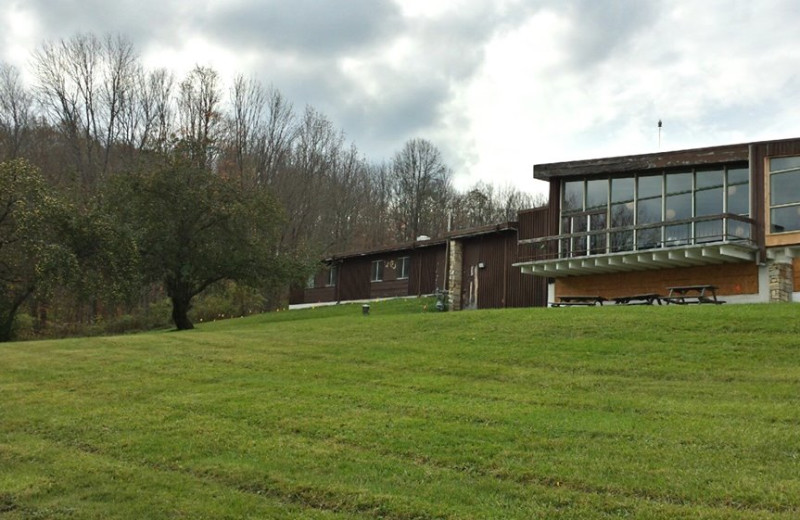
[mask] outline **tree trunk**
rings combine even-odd
[[[182,280],[168,279],[166,282],[167,293],[172,303],[172,318],[175,325],[178,330],[186,330],[193,329],[193,325],[188,316],[188,312],[191,307],[192,294],[187,283]]]
[[[188,330],[194,328],[192,323],[188,317],[188,312],[191,306],[190,303],[190,297],[174,295],[171,297],[172,303],[172,318],[175,325],[178,330]]]
[[[12,328],[14,320],[14,314],[13,313],[6,315],[0,316],[0,343],[5,342],[11,341]]]

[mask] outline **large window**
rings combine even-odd
[[[770,180],[770,232],[777,233],[800,230],[800,157],[787,157],[773,158],[769,160]]]
[[[726,213],[750,217],[749,167],[745,164],[698,169],[688,169],[611,178],[570,180],[563,183],[560,235],[574,235],[560,240],[560,256],[580,256],[677,246],[721,240],[750,239],[750,227],[747,222],[733,218],[727,218],[727,230],[723,229]],[[800,157],[796,166],[797,198],[785,203],[793,206],[798,220],[796,229],[800,229]]]
[[[372,261],[371,270],[371,282],[379,282],[383,280],[384,262],[383,260]]]

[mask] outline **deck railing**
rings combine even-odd
[[[720,242],[755,245],[755,221],[749,218],[734,214],[726,213],[685,219],[564,234],[538,238],[520,240],[519,256],[521,261],[533,261],[583,257],[619,253],[651,250],[664,248],[708,244]]]

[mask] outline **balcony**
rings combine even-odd
[[[756,234],[755,222],[749,218],[727,213],[687,219],[566,234],[519,241],[521,261],[513,265],[520,267],[523,273],[556,278],[580,275],[742,262],[754,262],[758,259],[759,248],[754,238]]]

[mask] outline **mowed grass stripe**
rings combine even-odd
[[[0,385],[12,398],[1,431],[35,433],[55,442],[78,443],[128,464],[176,467],[238,490],[273,490],[271,497],[286,505],[285,519],[311,514],[315,511],[366,517],[524,518],[544,514],[551,517],[611,518],[631,514],[641,517],[732,518],[793,517],[798,511],[797,452],[797,347],[787,320],[791,306],[748,306],[717,308],[532,309],[448,314],[423,313],[418,300],[373,305],[373,315],[363,318],[352,305],[213,323],[192,332],[21,344],[1,349]]]

